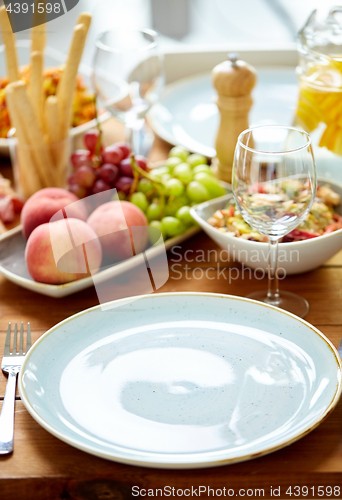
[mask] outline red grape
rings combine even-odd
[[[84,143],[86,147],[92,155],[95,154],[97,149],[99,138],[100,132],[96,129],[92,129],[88,131],[87,131],[84,136]]]
[[[123,154],[123,159],[127,158],[131,153],[131,148],[128,143],[123,142],[119,142],[115,144],[115,147],[121,149],[121,150]]]
[[[95,175],[94,169],[88,166],[82,166],[77,169],[77,170],[75,175],[77,183],[86,188],[92,187],[94,183],[96,178],[96,173]]]
[[[68,185],[76,184],[77,182],[76,178],[76,174],[74,172],[73,174],[69,176],[67,181],[68,183]]]
[[[123,158],[124,156],[122,150],[114,145],[113,145],[104,149],[102,156],[103,160],[103,163],[109,163],[115,165],[119,164]]]
[[[105,191],[110,190],[111,188],[111,187],[108,183],[101,179],[100,179],[96,181],[92,189],[92,193],[95,194]]]
[[[70,160],[72,164],[75,169],[81,166],[81,165],[85,165],[92,166],[92,165],[90,157],[90,152],[87,150],[77,150],[71,155]]]
[[[126,158],[120,162],[119,167],[121,174],[126,177],[133,177],[133,171],[131,163],[131,158]]]
[[[136,155],[138,156],[135,156],[135,160],[139,167],[145,171],[147,171],[147,166],[148,160],[144,157],[140,155]]]
[[[119,175],[119,169],[116,165],[108,164],[104,164],[99,170],[99,177],[106,182],[110,184],[114,182],[117,178]]]
[[[128,194],[134,181],[133,180],[131,177],[127,177],[123,176],[121,178],[120,176],[116,182],[115,182],[114,186],[117,190],[126,194]]]
[[[79,184],[74,183],[69,186],[69,191],[76,195],[80,199],[85,197],[87,193],[87,191],[85,187],[79,185]]]

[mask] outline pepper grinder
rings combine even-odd
[[[216,176],[221,180],[231,183],[234,154],[237,139],[240,133],[249,127],[248,118],[249,112],[253,102],[251,94],[256,82],[256,72],[254,68],[245,62],[238,59],[238,54],[228,54],[228,60],[221,63],[212,70],[212,83],[218,94],[216,101],[220,114],[220,122],[215,144],[217,156],[212,161],[212,168]]]

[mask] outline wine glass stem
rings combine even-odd
[[[269,239],[269,259],[268,278],[268,282],[267,303],[277,306],[281,303],[279,291],[278,275],[277,271],[278,265],[278,240]]]
[[[130,145],[132,150],[134,154],[143,154],[142,148],[143,136],[144,132],[143,130],[145,122],[143,118],[136,118],[135,120],[131,120],[125,124],[125,138],[126,142]]]

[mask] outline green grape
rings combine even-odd
[[[170,169],[171,173],[175,167],[176,166],[181,163],[183,163],[183,160],[181,158],[175,157],[171,157],[167,159],[166,164]]]
[[[182,195],[184,191],[184,185],[179,179],[175,178],[170,178],[166,183],[166,192],[168,195],[175,196],[177,197]]]
[[[193,225],[195,222],[190,213],[190,207],[188,206],[183,206],[177,211],[176,216],[182,222],[186,225],[189,226],[189,225]]]
[[[185,194],[187,193],[183,193],[182,195],[178,197],[178,199],[181,204],[181,206],[184,206],[189,205],[190,201],[187,195]]]
[[[149,221],[154,220],[160,220],[162,217],[162,207],[160,203],[152,202],[148,207],[146,211],[146,214],[147,218]]]
[[[195,174],[203,172],[208,174],[209,175],[213,176],[214,175],[212,170],[211,169],[208,165],[199,165],[195,167],[194,166],[193,171],[194,176]]]
[[[164,184],[166,184],[168,180],[172,179],[171,178],[171,175],[168,173],[166,173],[162,175],[161,180]]]
[[[168,237],[172,237],[182,233],[186,229],[184,225],[180,220],[175,217],[168,216],[163,218],[161,222],[162,224],[162,229],[166,234]]]
[[[190,166],[186,163],[181,163],[174,168],[173,172],[173,176],[181,181],[182,183],[187,184],[192,181],[193,177],[193,174]]]
[[[166,174],[169,174],[169,167],[165,166],[162,166],[151,170],[150,175],[153,179],[161,180],[162,176]]]
[[[137,187],[137,191],[145,194],[149,192],[153,189],[153,185],[151,181],[150,180],[146,178],[141,178],[143,179],[139,180]]]
[[[190,153],[184,148],[180,146],[176,146],[172,148],[169,153],[169,157],[175,157],[179,158],[185,162],[187,159]]]
[[[193,168],[199,165],[203,165],[201,164],[207,165],[207,160],[203,155],[199,154],[192,154],[188,156],[186,160],[189,165]]]
[[[163,233],[163,229],[161,221],[157,220],[151,220],[149,224],[150,227],[155,229],[154,231],[153,229],[149,231],[149,238],[152,244],[154,244],[158,242],[160,238],[160,234],[162,235],[163,239],[167,238],[165,233]]]
[[[181,198],[176,198],[172,200],[169,199],[165,206],[165,215],[168,216],[175,216],[177,211],[185,204],[179,199]]]
[[[141,192],[137,192],[133,193],[130,199],[130,202],[137,206],[139,208],[145,213],[149,205],[145,195]]]
[[[207,189],[210,198],[214,198],[222,196],[226,194],[226,190],[221,186],[219,180],[212,176],[204,172],[196,173],[194,179],[201,184]]]
[[[209,193],[205,186],[204,186],[199,182],[195,180],[188,184],[187,189],[186,187],[187,194],[191,201],[194,202],[199,203],[208,200],[210,197]],[[196,174],[199,175],[201,174]]]

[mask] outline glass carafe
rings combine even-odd
[[[316,159],[322,158],[333,157],[341,162],[342,150],[342,7],[333,7],[325,21],[318,23],[315,10],[310,16],[307,22],[299,34],[298,40],[299,62],[297,69],[299,80],[299,97],[296,112],[295,122],[311,135],[314,143],[320,147],[315,149]]]

